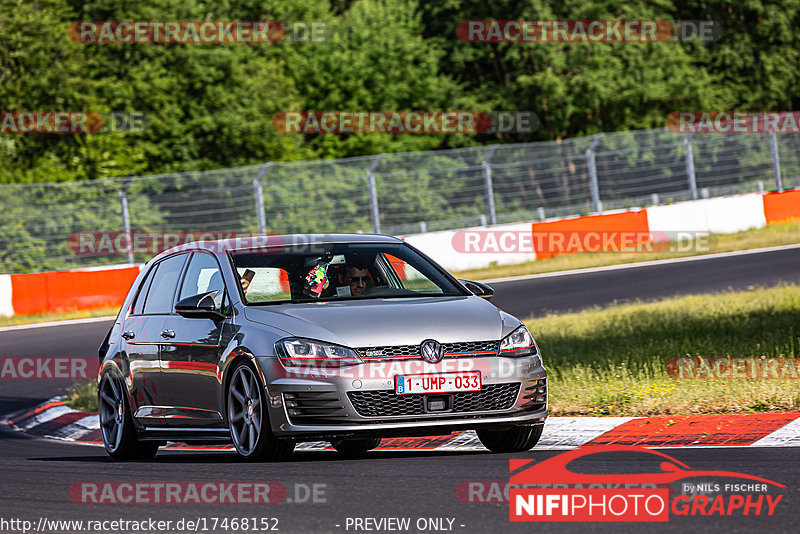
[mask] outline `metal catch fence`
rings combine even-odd
[[[664,129],[599,134],[556,142],[497,145],[424,152],[391,154],[309,162],[269,162],[259,165],[227,169],[63,183],[0,184],[0,274],[146,261],[152,254],[108,241],[129,235],[191,234],[190,239],[236,233],[372,232],[398,235],[454,228],[593,213],[602,210],[660,204],[746,192],[787,189],[800,186],[800,139],[794,135],[756,134],[680,134]]]

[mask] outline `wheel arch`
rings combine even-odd
[[[240,362],[246,361],[252,364],[256,371],[256,375],[265,391],[267,396],[269,395],[266,378],[256,357],[253,352],[244,347],[237,347],[226,356],[223,366],[220,393],[220,402],[223,412],[223,419],[227,425],[228,421],[227,391],[234,371]]]
[[[130,370],[128,366],[128,372],[123,371],[118,362],[114,359],[106,359],[102,363],[98,372],[97,381],[97,393],[99,397],[99,389],[103,376],[107,373],[116,373],[118,377],[123,383],[128,403],[128,409],[131,410],[131,416],[136,426],[137,424],[132,412],[134,404],[131,391],[130,376]],[[128,362],[123,359],[124,364]]]

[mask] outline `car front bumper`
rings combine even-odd
[[[492,427],[543,424],[548,414],[547,373],[538,355],[519,358],[494,357],[446,358],[438,364],[426,364],[417,359],[363,363],[343,368],[327,369],[287,369],[274,357],[257,358],[267,385],[271,428],[277,436],[297,441],[354,437],[381,436],[442,435],[453,431]],[[404,374],[437,373],[476,370],[481,372],[481,392],[441,394],[396,395],[394,391],[395,377]],[[447,409],[434,411],[428,410],[428,397],[444,398]]]

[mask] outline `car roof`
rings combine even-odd
[[[256,249],[268,247],[336,243],[403,243],[401,239],[392,236],[376,234],[270,234],[266,235],[252,235],[209,241],[196,241],[175,246],[162,252],[152,259],[156,259],[177,252],[195,250],[206,250],[218,253],[240,250]]]

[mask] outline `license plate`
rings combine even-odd
[[[472,371],[468,372],[458,372],[434,374],[401,375],[395,377],[395,392],[399,395],[414,394],[459,392],[468,391],[479,391],[481,387],[481,376],[480,371]]]

